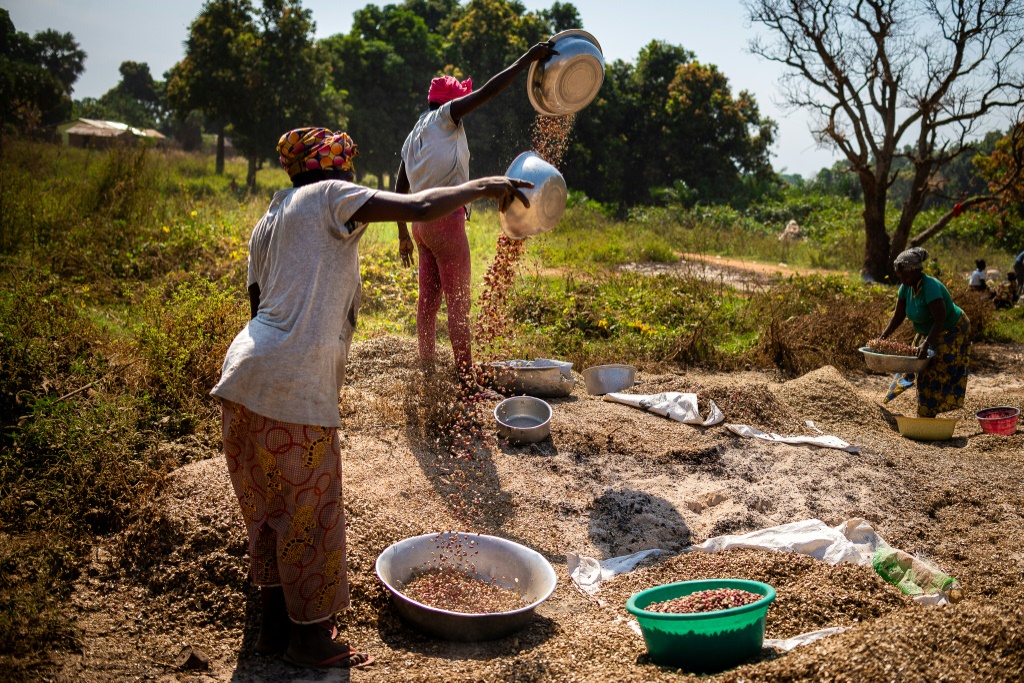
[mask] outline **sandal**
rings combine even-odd
[[[294,666],[298,667],[320,669],[355,669],[368,667],[374,663],[376,659],[367,653],[358,652],[346,645],[346,651],[318,662],[305,662],[294,659],[286,653],[283,656],[284,661]]]

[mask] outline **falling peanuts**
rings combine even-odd
[[[554,117],[539,115],[535,118],[533,129],[533,148],[542,158],[553,166],[558,167],[561,163],[568,146],[569,137],[575,120],[575,114],[566,116]]]

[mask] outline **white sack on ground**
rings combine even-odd
[[[724,420],[724,416],[713,400],[708,399],[709,407],[707,418],[701,418],[699,411],[697,393],[664,392],[659,394],[649,395],[614,393],[606,394],[603,400],[636,407],[687,424],[701,425],[706,427],[718,424]]]
[[[772,648],[784,652],[788,652],[799,646],[810,644],[826,637],[847,631],[849,627],[831,627],[800,634],[787,639],[771,639],[765,638],[763,641],[763,648]],[[638,637],[642,638],[643,634],[641,628],[635,618],[630,618],[628,625],[631,629]]]
[[[767,433],[747,425],[733,424],[726,424],[725,427],[735,434],[745,438],[754,438],[766,441],[796,445],[804,444],[841,450],[852,453],[858,453],[862,447],[852,445],[835,436],[830,435],[812,436],[785,436],[773,433]]]
[[[566,554],[567,566],[571,579],[576,586],[585,592],[592,595],[599,590],[600,583],[609,579],[617,574],[632,571],[640,562],[649,557],[665,554],[670,554],[670,551],[659,549],[649,549],[624,556],[620,556],[602,561],[570,552]]]
[[[844,632],[849,629],[846,627],[833,627],[804,633],[787,639],[764,639],[763,643],[763,647],[768,647],[787,652],[799,646],[809,644],[828,636]]]
[[[858,519],[850,520],[834,528],[817,519],[808,519],[737,535],[725,535],[711,538],[700,544],[688,547],[682,552],[697,551],[710,553],[739,548],[762,549],[803,554],[831,564],[846,562],[871,567],[873,553],[880,539],[867,522]],[[848,524],[857,532],[858,544],[854,543],[846,534]],[[868,527],[869,533],[861,526],[861,522]]]
[[[880,548],[889,548],[887,544],[864,519],[854,518],[832,528],[820,520],[812,519],[789,523],[744,534],[713,537],[700,544],[686,548],[682,552],[703,552],[710,553],[739,548],[760,549],[803,554],[831,564],[846,562],[872,568],[874,554]],[[567,554],[571,579],[583,590],[592,595],[600,591],[600,583],[619,573],[632,570],[638,562],[651,554],[669,554],[668,551],[657,549],[602,561],[572,553]],[[946,596],[933,594],[913,597],[914,601],[928,605],[943,605],[948,603]],[[574,571],[574,567],[589,567],[589,570]],[[585,587],[577,581],[577,576],[586,581]],[[605,567],[609,570],[605,576]]]

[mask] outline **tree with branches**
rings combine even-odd
[[[1019,0],[743,0],[752,22],[769,30],[751,42],[751,52],[787,67],[782,82],[783,99],[789,106],[807,109],[816,115],[814,133],[820,143],[833,146],[844,154],[863,191],[865,235],[864,276],[879,281],[892,281],[892,259],[909,245],[919,245],[942,230],[962,210],[991,201],[995,193],[956,198],[956,205],[939,220],[912,236],[915,221],[929,196],[939,193],[938,169],[961,155],[973,153],[972,141],[995,115],[1024,105],[1024,4]],[[893,229],[886,225],[887,193],[902,172],[910,175],[910,189]],[[903,157],[906,164],[893,163]]]

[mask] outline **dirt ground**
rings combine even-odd
[[[455,465],[439,455],[422,425],[426,408],[418,398],[414,340],[384,337],[356,344],[342,397],[344,482],[349,534],[349,574],[353,605],[338,621],[343,637],[376,656],[376,666],[351,673],[351,680],[614,681],[678,680],[688,674],[651,665],[623,605],[631,593],[649,586],[689,578],[730,577],[766,580],[778,589],[778,600],[768,612],[767,636],[780,639],[818,628],[847,625],[847,631],[784,654],[767,649],[758,660],[718,675],[717,680],[929,681],[1022,680],[1024,668],[1024,432],[1009,437],[982,435],[972,413],[992,404],[1024,407],[1024,355],[1021,347],[976,346],[977,366],[953,441],[923,444],[900,438],[892,415],[915,413],[912,390],[884,408],[879,401],[889,379],[879,375],[844,376],[828,366],[786,383],[759,372],[715,374],[695,370],[665,375],[640,374],[634,392],[697,391],[703,411],[712,397],[730,421],[784,433],[806,433],[805,420],[864,449],[860,453],[759,443],[734,437],[722,427],[696,428],[586,395],[580,381],[572,397],[553,400],[552,440],[520,449],[503,443],[474,463]],[[216,443],[190,445],[208,457],[175,471],[132,528],[97,548],[72,605],[83,635],[81,652],[60,655],[50,680],[273,681],[346,681],[350,673],[301,670],[253,653],[256,595],[247,582],[244,529]],[[528,628],[489,644],[461,644],[430,640],[400,623],[372,569],[376,556],[390,543],[421,533],[468,527],[527,544],[547,557],[557,572],[559,585]],[[568,579],[566,551],[604,558],[653,547],[674,551],[718,534],[742,532],[812,517],[834,525],[853,517],[865,517],[892,546],[929,558],[960,580],[967,597],[945,608],[918,606],[864,567],[829,566],[806,557],[756,551],[733,551],[716,555],[666,555],[610,582],[593,599],[579,592]],[[204,650],[212,662],[206,672],[178,672],[172,661],[185,644]],[[451,480],[460,466],[472,485],[460,493]],[[457,519],[451,511],[475,499],[470,519]]]

